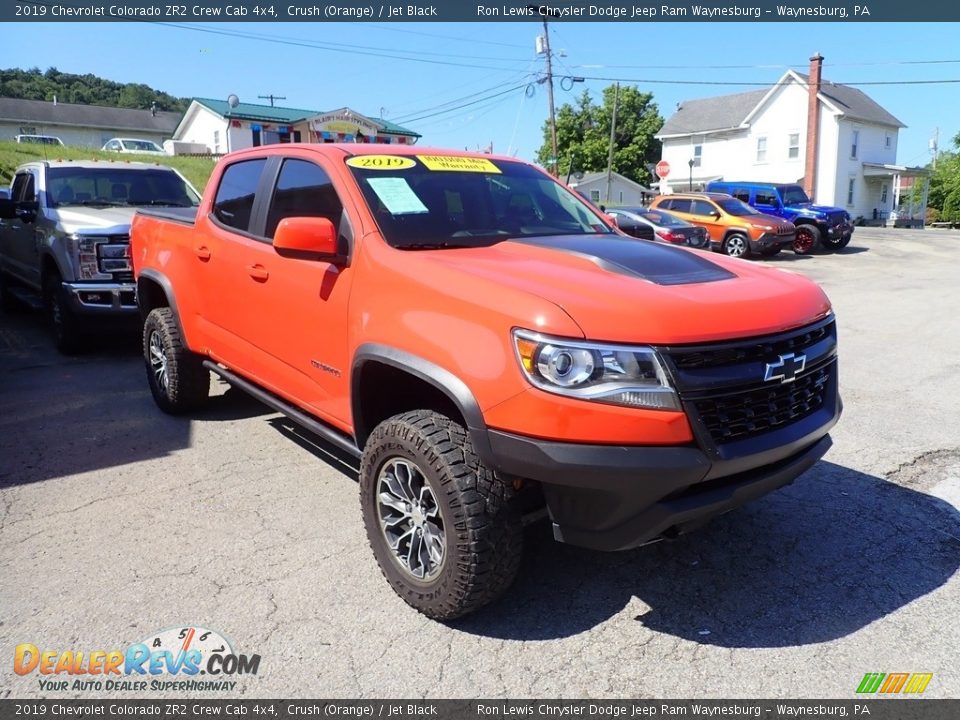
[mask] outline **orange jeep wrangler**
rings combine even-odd
[[[509,586],[519,567],[525,516],[546,506],[556,539],[600,550],[626,549],[677,535],[792,481],[825,454],[839,413],[836,328],[829,301],[817,285],[798,275],[622,235],[604,216],[544,171],[511,158],[392,146],[282,144],[234,152],[220,160],[198,209],[143,209],[134,219],[131,238],[147,379],[157,405],[167,413],[186,413],[207,399],[211,371],[359,459],[361,513],[372,550],[386,579],[406,602],[431,618],[450,619],[490,603]]]

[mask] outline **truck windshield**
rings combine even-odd
[[[414,249],[488,246],[513,237],[530,237],[563,234],[609,234],[613,232],[593,208],[545,174],[524,163],[473,157],[419,155],[415,156],[359,155],[345,160],[387,242],[397,248]]]
[[[801,186],[787,186],[780,189],[783,203],[787,206],[809,203],[810,200]]]
[[[77,205],[106,206],[116,205],[127,206],[179,206],[186,207],[198,205],[199,199],[193,190],[174,171],[163,168],[138,168],[106,165],[102,168],[80,167],[50,167],[47,176],[47,202],[50,207]]]

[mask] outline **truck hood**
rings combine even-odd
[[[787,206],[789,209],[803,211],[830,214],[840,212],[845,212],[842,208],[830,206],[818,205],[809,202],[807,203],[798,203]]]
[[[831,305],[822,290],[813,282],[794,272],[758,266],[748,261],[616,235],[574,235],[509,240],[483,248],[414,251],[429,265],[423,272],[463,273],[486,281],[480,286],[488,293],[503,285],[548,301],[563,309],[580,327],[585,337],[594,340],[658,344],[692,343],[770,334],[809,323],[827,314]],[[518,324],[536,327],[518,307]]]
[[[129,226],[138,208],[132,206],[108,207],[63,206],[54,210],[60,225],[64,232],[71,233],[92,230],[117,234],[125,234],[129,232]]]

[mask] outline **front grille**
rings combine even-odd
[[[819,410],[824,404],[831,376],[836,366],[834,361],[800,377],[794,382],[757,388],[742,392],[696,400],[694,404],[713,441],[720,444],[752,438],[796,422]]]
[[[723,346],[685,350],[681,349],[672,350],[669,354],[678,369],[696,369],[725,366],[751,362],[764,362],[790,352],[799,353],[828,336],[835,334],[835,322],[831,321],[827,323],[802,329],[793,334],[749,341],[742,341]]]

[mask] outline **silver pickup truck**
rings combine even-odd
[[[0,199],[0,300],[6,306],[14,300],[45,308],[58,349],[66,353],[75,351],[90,333],[125,323],[137,323],[136,300],[129,255],[129,225],[137,208],[149,206],[195,207],[200,199],[197,191],[172,168],[144,163],[103,161],[46,161],[24,164],[16,170],[8,199]]]

